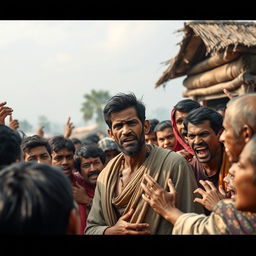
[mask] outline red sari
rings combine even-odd
[[[177,126],[175,120],[175,114],[176,110],[174,107],[173,110],[171,112],[171,121],[173,129],[173,132],[176,138],[176,144],[173,150],[174,151],[176,152],[184,149],[192,155],[194,156],[194,152],[193,151],[183,140],[178,131]]]

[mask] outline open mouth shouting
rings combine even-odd
[[[121,140],[121,145],[125,146],[129,146],[130,144],[133,145],[135,143],[137,143],[137,139],[136,136],[130,136],[126,138]]]
[[[210,153],[209,149],[207,145],[204,145],[200,146],[195,146],[193,149],[196,155],[196,156],[198,159],[199,160],[205,161],[210,159]]]

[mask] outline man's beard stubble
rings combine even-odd
[[[124,149],[119,143],[117,143],[119,150],[125,154],[126,155],[133,156],[137,154],[141,149],[142,147],[145,143],[145,134],[143,129],[139,138],[138,137],[137,135],[131,133],[126,136],[127,137],[131,136],[132,135],[137,141],[138,142],[137,145],[135,145],[129,150]]]

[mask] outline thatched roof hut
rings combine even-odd
[[[179,77],[186,75],[191,76],[220,66],[236,59],[242,54],[256,54],[256,22],[250,22],[218,21],[193,21],[193,22],[184,22],[184,28],[177,32],[184,32],[184,37],[180,44],[180,49],[177,55],[165,63],[168,67],[156,83],[156,87],[163,85],[170,80]],[[197,95],[197,91],[194,91],[191,97],[191,92],[185,93],[184,97],[190,97],[199,100],[224,97],[225,95],[221,93],[215,93],[219,90],[211,90],[216,94],[204,93]],[[232,89],[239,89],[231,86]],[[224,80],[220,82],[228,82]],[[254,62],[254,59],[249,61]],[[203,89],[201,85],[201,92]],[[235,93],[238,90],[234,90]],[[203,69],[201,64],[203,64]]]

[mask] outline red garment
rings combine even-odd
[[[176,110],[174,107],[173,110],[171,112],[171,121],[173,129],[173,132],[176,138],[176,144],[173,150],[174,151],[176,152],[181,150],[184,149],[192,155],[194,155],[194,153],[192,149],[184,142],[178,131],[177,126],[175,120],[175,114]]]
[[[84,179],[79,173],[75,173],[74,175],[73,173],[73,181],[76,181],[71,183],[73,183],[74,186],[76,182],[80,185],[83,186],[86,191],[87,195],[92,199],[93,199],[95,190],[95,185],[94,187],[90,186],[86,183]],[[88,216],[90,210],[90,206],[89,206],[85,204],[79,204],[78,202],[80,218],[81,222],[80,229],[80,234],[83,235],[86,227],[87,216]]]

